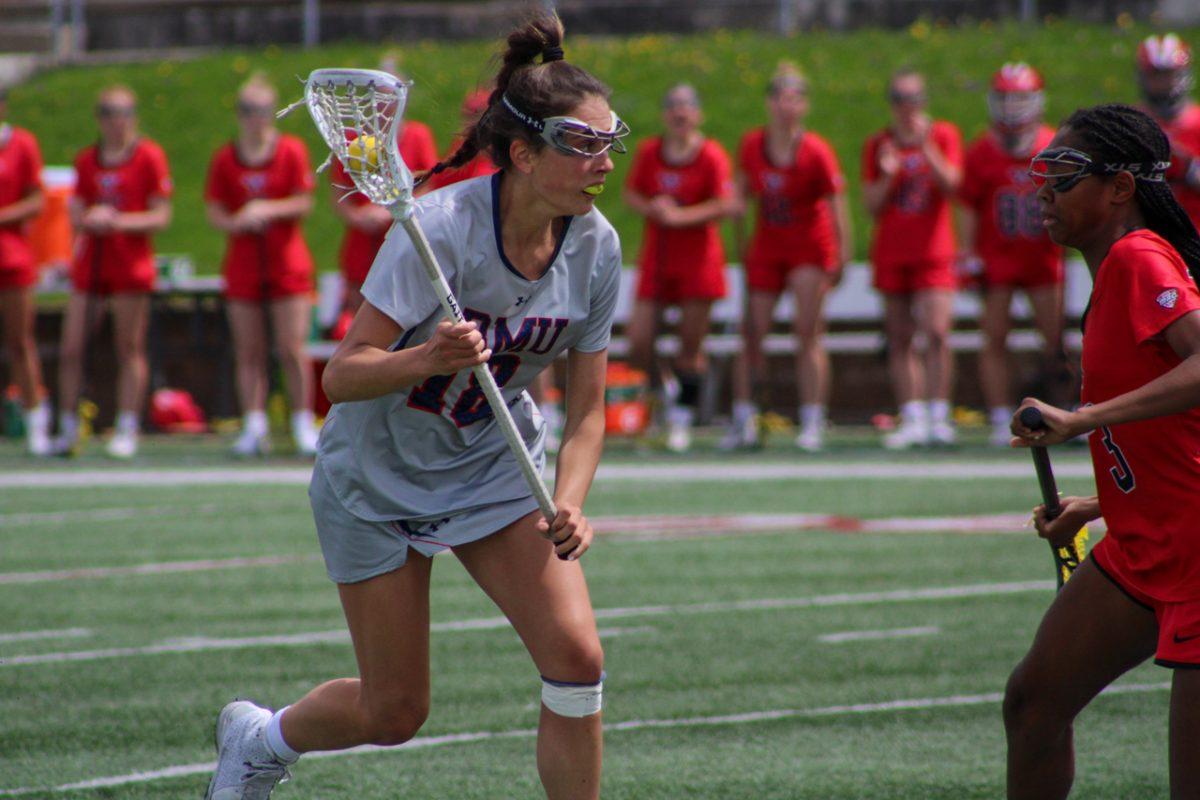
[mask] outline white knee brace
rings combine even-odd
[[[542,703],[555,714],[566,717],[579,718],[593,715],[600,712],[602,707],[602,695],[604,674],[602,673],[601,680],[593,684],[584,684],[555,681],[542,677]]]

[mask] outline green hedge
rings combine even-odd
[[[706,103],[706,130],[733,151],[742,132],[764,120],[763,90],[779,59],[793,59],[810,75],[814,93],[810,126],[832,141],[851,185],[858,255],[866,254],[867,220],[858,197],[859,150],[865,137],[888,121],[883,91],[890,71],[911,64],[928,74],[934,115],[955,121],[972,137],[986,125],[983,91],[990,75],[1004,60],[1025,59],[1041,69],[1048,82],[1048,119],[1059,120],[1076,107],[1110,100],[1135,101],[1133,52],[1147,29],[1130,24],[1107,27],[1051,20],[1035,27],[983,23],[967,27],[946,27],[920,22],[903,31],[868,30],[849,33],[806,33],[790,39],[743,31],[691,36],[654,35],[622,38],[567,37],[568,58],[598,74],[614,88],[614,104],[639,138],[657,131],[659,100],[666,87],[684,79],[697,85]],[[90,114],[97,90],[115,81],[130,84],[142,98],[142,129],[165,146],[176,180],[175,221],[158,239],[159,251],[192,253],[202,273],[216,271],[224,241],[205,223],[201,193],[207,163],[215,148],[234,134],[233,99],[237,86],[254,70],[263,70],[279,85],[284,103],[300,96],[299,76],[323,66],[376,66],[385,47],[339,44],[309,51],[271,47],[254,51],[232,51],[190,60],[114,66],[69,67],[47,72],[10,93],[9,119],[38,133],[48,164],[65,164],[97,135]],[[498,41],[443,44],[424,42],[400,48],[402,67],[415,82],[410,104],[411,117],[431,123],[441,146],[447,146],[458,122],[458,106],[465,89],[487,81],[494,72]],[[308,237],[322,269],[333,269],[341,231],[329,208],[329,190],[322,184],[317,210],[306,225]],[[619,229],[630,261],[640,240],[640,222],[622,206],[617,191],[603,196],[599,206]],[[305,136],[318,162],[321,143],[302,112],[282,123],[285,129]],[[621,183],[629,160],[618,156],[613,183]],[[1184,36],[1200,46],[1200,31],[1183,31]]]

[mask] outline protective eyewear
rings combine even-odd
[[[95,113],[98,118],[132,117],[137,112],[134,106],[118,106],[102,104],[95,107]]]
[[[264,116],[273,115],[274,111],[273,107],[269,105],[256,104],[243,102],[236,103],[236,114],[243,116]]]
[[[529,127],[539,133],[541,138],[557,150],[566,154],[590,158],[602,155],[610,150],[622,154],[628,152],[622,140],[631,130],[613,111],[609,130],[598,130],[577,118],[565,116],[557,116],[540,119],[517,108],[505,94],[501,99],[504,106],[512,115]]]
[[[888,92],[889,102],[894,105],[910,105],[914,106],[921,105],[925,105],[927,101],[927,95],[923,92],[916,92],[906,93],[892,90]]]
[[[1128,171],[1137,180],[1160,182],[1165,181],[1165,172],[1170,166],[1170,161],[1149,162],[1112,163],[1096,164],[1087,153],[1068,147],[1059,147],[1042,150],[1032,160],[1027,174],[1038,188],[1048,184],[1053,191],[1059,193],[1067,192],[1090,175],[1112,175]]]

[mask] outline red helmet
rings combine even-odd
[[[1159,36],[1149,36],[1140,43],[1137,52],[1137,62],[1140,88],[1150,110],[1160,117],[1173,118],[1183,109],[1192,85],[1191,54],[1190,48],[1174,32]]]
[[[175,433],[200,433],[207,429],[203,412],[199,407],[190,393],[183,390],[165,388],[155,391],[150,397],[150,420],[154,426],[160,430]]]
[[[1139,69],[1144,72],[1185,69],[1191,65],[1191,50],[1174,32],[1159,36],[1150,35],[1140,43],[1137,52],[1137,61]]]
[[[1044,81],[1036,69],[1024,62],[1010,62],[1005,64],[993,75],[987,100],[990,116],[995,126],[1010,130],[1020,129],[1041,122],[1044,109]]]

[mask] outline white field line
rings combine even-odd
[[[839,643],[930,636],[940,634],[940,628],[935,626],[916,627],[878,630],[840,632],[818,635],[817,640],[824,643]]]
[[[999,692],[926,698],[899,699],[890,701],[840,705],[803,709],[778,709],[719,715],[666,719],[630,720],[603,725],[606,733],[644,730],[733,725],[792,719],[806,719],[1000,704],[1003,695]],[[209,761],[93,779],[50,787],[28,787],[0,790],[0,796],[17,796],[38,793],[56,793],[146,783],[166,779],[210,774],[216,766],[216,762]],[[536,729],[513,729],[505,731],[482,731],[415,738],[404,744],[392,747],[363,746],[341,751],[325,751],[306,754],[305,759],[341,757],[356,754],[403,751],[492,740],[534,738],[537,733]],[[1113,686],[1101,691],[1102,696],[1166,691],[1170,689],[1170,682],[1147,684],[1129,684]]]
[[[122,507],[58,511],[0,514],[0,527],[11,525],[57,524],[75,522],[117,521],[147,517],[157,517],[177,515],[181,513],[211,513],[227,511],[227,507],[216,504],[205,504],[197,506],[162,506]]]
[[[802,479],[807,480],[880,479],[972,480],[983,478],[1030,479],[1032,467],[1024,462],[961,461],[898,463],[864,461],[860,462],[752,464],[698,463],[601,464],[595,479],[600,482],[672,483],[750,481]],[[214,468],[183,471],[139,469],[85,470],[45,470],[0,474],[0,489],[27,488],[87,488],[120,486],[147,487],[214,485],[307,485],[311,477],[311,467]],[[1055,461],[1055,474],[1061,478],[1087,478],[1094,474],[1088,461],[1072,458]]]
[[[5,633],[0,633],[0,644],[49,639],[78,638],[84,638],[94,635],[90,629],[82,628],[61,629]]]
[[[857,593],[845,593],[792,598],[782,598],[596,609],[595,616],[599,620],[806,608],[816,608],[898,602],[931,601],[1014,594],[1038,591],[1048,592],[1054,586],[1052,581],[1030,581]],[[270,647],[290,647],[344,643],[350,640],[344,628],[327,631],[247,637],[212,638],[208,637],[175,638],[145,646],[54,652],[20,656],[0,657],[0,668],[46,664],[218,650],[231,650]],[[509,627],[509,621],[503,616],[431,624],[432,632],[487,630]]]
[[[801,514],[700,515],[641,515],[596,517],[591,520],[599,535],[634,542],[673,541],[703,537],[811,530],[876,533],[1031,533],[1028,527],[1029,516],[1024,514],[1003,514],[944,517],[901,517],[866,519],[838,515]],[[125,566],[0,573],[0,585],[40,583],[73,580],[139,576],[283,565],[321,560],[318,554],[305,555],[242,557],[149,563]],[[1103,520],[1091,524],[1093,534],[1103,530]]]

